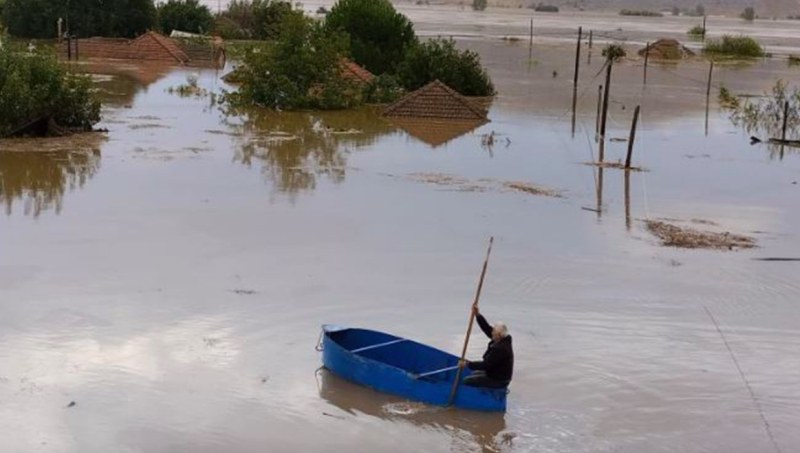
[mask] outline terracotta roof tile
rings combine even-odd
[[[440,81],[436,80],[407,95],[385,109],[383,115],[390,117],[405,117],[451,119],[468,120],[486,120],[486,111],[478,107],[475,102],[461,95]]]

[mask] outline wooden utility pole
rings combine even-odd
[[[631,166],[632,155],[636,132],[637,125],[640,111],[640,105],[637,105],[635,109],[630,132],[629,136],[627,154],[625,164],[625,170],[630,170]]]
[[[576,50],[575,62],[574,77],[573,88],[572,111],[572,134],[574,137],[575,131],[576,114],[577,100],[577,91],[579,75],[580,55],[582,35],[582,27],[579,27],[578,32],[578,36]]]
[[[647,71],[649,55],[649,49],[650,43],[648,42],[646,43],[645,54],[644,63],[643,80],[643,84],[646,85],[647,81]]]
[[[702,35],[702,36],[705,41],[706,35],[706,24],[707,16],[705,15],[703,16]]]
[[[707,82],[706,99],[705,124],[705,135],[708,135],[709,113],[710,107],[710,94],[712,77],[714,65],[714,61],[711,59],[709,70]]]
[[[609,100],[611,73],[613,62],[610,58],[606,62],[607,66],[606,71],[606,75],[603,96],[603,102],[601,115],[600,134],[599,138],[600,142],[599,151],[599,161],[601,164],[604,160],[605,137],[607,120],[607,115]]]
[[[786,140],[786,134],[787,126],[789,111],[789,101],[786,101],[784,106],[783,119],[782,127],[781,140],[784,141]]]
[[[531,18],[530,20],[530,24],[529,43],[529,48],[532,48],[533,40],[533,18]]]

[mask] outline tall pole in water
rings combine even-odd
[[[600,133],[599,138],[600,142],[599,147],[599,161],[601,164],[604,160],[605,138],[607,119],[607,113],[609,101],[611,71],[613,63],[613,59],[607,59],[606,65],[607,64],[604,90],[602,111],[601,116]]]
[[[577,91],[579,74],[580,56],[581,45],[582,35],[582,27],[579,27],[578,32],[578,36],[576,49],[575,64],[574,77],[573,88],[572,111],[572,134],[574,137],[575,131],[576,112],[577,98]]]

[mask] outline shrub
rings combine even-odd
[[[602,56],[606,58],[607,61],[611,61],[616,62],[625,57],[626,53],[625,49],[619,44],[608,44],[602,51]]]
[[[705,34],[705,29],[701,26],[703,25],[696,25],[691,28],[686,32],[689,36],[697,38],[698,37],[703,37]]]
[[[486,9],[488,4],[487,0],[473,0],[472,5],[473,10],[478,11],[482,11]]]
[[[399,68],[398,75],[401,84],[408,90],[415,90],[434,80],[438,79],[455,90],[466,96],[489,96],[495,94],[494,87],[488,74],[481,65],[480,58],[476,52],[468,50],[459,51],[455,46],[455,41],[451,39],[436,38],[420,44],[411,50]]]
[[[71,0],[67,2],[63,0],[5,0],[5,5],[2,9],[2,21],[12,36],[24,38],[39,38],[46,39],[55,38],[57,30],[56,24],[58,19],[69,17],[69,32],[80,37],[98,36],[119,37],[134,37],[152,28],[156,23],[156,9],[152,0],[107,0],[100,2],[93,0]],[[63,31],[67,31],[65,22]]]
[[[557,6],[540,3],[533,8],[535,12],[540,12],[557,13],[559,12],[559,8]]]
[[[739,107],[739,101],[737,97],[735,97],[724,85],[720,87],[718,97],[718,101],[722,107],[726,108],[735,109]]]
[[[746,21],[753,21],[755,18],[755,12],[753,7],[746,7],[740,15],[740,17]]]
[[[336,109],[352,107],[363,101],[361,94],[356,88],[341,77],[340,68],[341,58],[346,55],[348,40],[342,32],[330,33],[321,26],[304,17],[291,15],[287,17],[275,42],[254,47],[244,55],[243,63],[238,70],[237,78],[241,84],[239,91],[226,96],[229,102],[234,107],[257,105],[275,109],[300,109],[309,108]]]
[[[210,32],[214,23],[214,18],[207,6],[199,4],[199,0],[169,0],[158,6],[158,18],[161,29],[165,34],[169,34],[174,30],[178,30],[187,32],[204,34]]]
[[[365,94],[365,98],[368,103],[384,104],[393,102],[399,98],[403,93],[403,90],[396,76],[384,74],[375,78],[371,84],[366,89]]]
[[[407,53],[417,42],[412,23],[406,17],[395,10],[389,0],[339,0],[326,17],[325,26],[329,31],[340,30],[346,32],[350,38],[350,47],[353,60],[375,74],[389,73],[394,72]]]
[[[644,10],[634,10],[622,9],[619,14],[623,16],[635,16],[656,17],[663,17],[663,13]]]
[[[100,120],[100,103],[93,95],[91,78],[67,72],[65,68],[58,63],[56,56],[13,51],[4,46],[0,51],[0,92],[0,136],[4,136],[26,122],[46,116],[52,117],[55,122],[61,126],[77,130],[88,130]]]
[[[760,44],[752,38],[747,36],[742,35],[738,36],[725,35],[719,40],[707,40],[704,47],[704,52],[712,54],[716,54],[739,57],[760,57],[764,55],[764,50]]]
[[[795,66],[800,65],[800,56],[792,54],[788,56],[788,65],[791,66]]]

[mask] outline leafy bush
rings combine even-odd
[[[467,96],[489,96],[495,94],[494,87],[487,72],[481,65],[480,58],[476,52],[469,50],[458,50],[453,39],[436,38],[420,44],[412,49],[398,69],[398,76],[403,87],[409,90],[415,90],[434,80],[438,79],[460,93]]]
[[[740,17],[746,21],[753,21],[755,18],[755,11],[753,7],[746,7],[740,15]]]
[[[482,11],[486,9],[487,5],[487,0],[473,0],[472,5],[473,10],[480,11]]]
[[[749,133],[760,131],[764,132],[773,137],[780,137],[782,131],[785,103],[789,103],[787,127],[787,136],[794,135],[800,126],[800,89],[789,90],[786,83],[779,80],[772,89],[770,93],[766,93],[761,97],[750,100],[744,103],[739,103],[731,108],[732,112],[731,119],[735,125],[743,127]]]
[[[687,34],[692,37],[701,37],[705,35],[705,29],[701,26],[703,25],[697,25],[690,28],[687,32]]]
[[[94,0],[5,0],[5,5],[2,9],[3,22],[12,36],[24,38],[41,38],[46,39],[55,38],[57,30],[56,23],[59,18],[69,18],[69,32],[80,37],[100,36],[115,37],[134,37],[152,28],[156,23],[156,9],[152,0],[106,0],[102,2]],[[67,31],[65,22],[63,31]]]
[[[739,57],[760,57],[764,55],[764,50],[760,44],[752,38],[747,36],[742,35],[738,36],[725,35],[719,40],[707,40],[704,47],[704,52],[712,54],[716,54]]]
[[[559,8],[557,6],[540,3],[534,7],[534,11],[537,12],[542,12],[557,13],[559,12]]]
[[[209,32],[212,28],[214,24],[214,18],[207,6],[199,4],[199,0],[170,0],[158,6],[158,18],[161,29],[165,34],[169,34],[174,30],[178,30],[187,32],[204,34]]]
[[[407,53],[418,42],[412,24],[406,17],[395,10],[389,0],[339,0],[326,17],[325,26],[329,31],[345,31],[350,36],[350,44],[353,60],[375,74],[389,73],[394,72]]]
[[[236,24],[246,38],[263,40],[274,39],[280,34],[280,25],[288,15],[301,16],[303,11],[294,9],[289,1],[281,0],[233,0],[217,22],[219,24],[221,20],[226,20]],[[222,34],[223,30],[218,27],[216,31]]]
[[[722,107],[726,108],[735,109],[739,107],[739,102],[738,98],[733,95],[728,88],[723,85],[719,88],[718,101]]]
[[[791,66],[795,66],[800,65],[800,56],[794,54],[790,54],[788,57],[788,65]]]
[[[88,130],[100,120],[100,103],[93,95],[91,79],[85,76],[69,73],[60,65],[55,56],[12,51],[4,46],[0,51],[0,92],[0,136],[4,136],[28,122],[49,115],[61,126],[79,130]]]
[[[375,78],[372,83],[369,84],[365,91],[365,98],[368,103],[384,104],[393,102],[398,99],[402,95],[404,91],[399,82],[398,78],[387,74],[383,74]]]
[[[342,77],[340,69],[341,59],[347,52],[348,43],[347,36],[341,32],[330,33],[320,25],[304,17],[291,15],[287,17],[282,25],[280,34],[274,43],[261,45],[253,48],[244,55],[243,64],[239,67],[237,77],[241,85],[239,91],[228,95],[228,101],[235,107],[255,105],[276,109],[300,109],[309,108],[336,109],[352,107],[363,101],[360,90]]]
[[[634,10],[622,9],[619,14],[623,16],[635,16],[656,17],[663,17],[663,13],[644,10]]]

